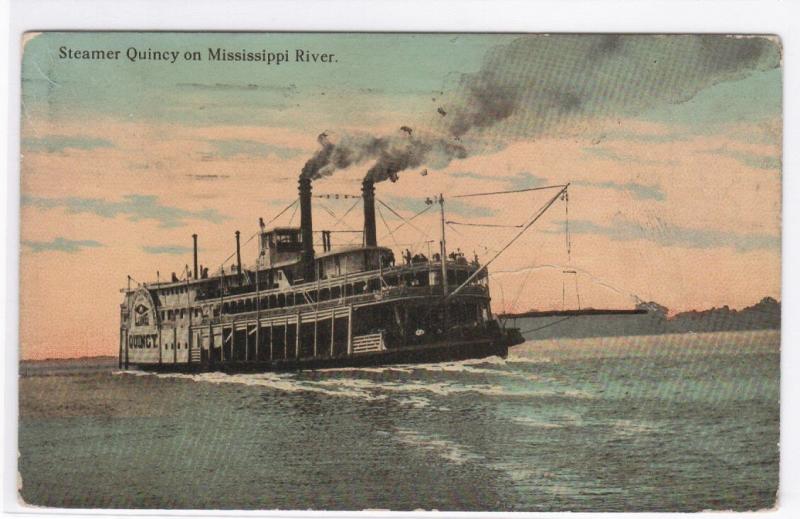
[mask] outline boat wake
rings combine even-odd
[[[510,363],[498,357],[433,364],[397,365],[374,368],[344,368],[288,373],[230,374],[215,372],[192,374],[170,373],[149,373],[134,371],[121,371],[116,374],[149,375],[164,379],[184,379],[200,383],[221,384],[236,384],[255,387],[261,387],[288,393],[306,392],[371,401],[385,400],[391,396],[393,401],[401,405],[417,408],[429,407],[431,403],[428,397],[442,397],[475,394],[491,397],[536,398],[565,397],[583,399],[594,398],[591,393],[566,387],[551,379],[517,369]]]
[[[434,454],[438,457],[446,461],[459,465],[469,462],[484,460],[483,456],[472,452],[465,446],[451,440],[443,439],[411,429],[398,427],[394,429],[392,436],[393,439],[402,444],[411,446]]]

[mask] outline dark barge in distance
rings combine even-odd
[[[447,255],[444,237],[444,200],[428,201],[442,206],[442,239],[439,253],[430,257],[405,257],[398,263],[391,249],[377,245],[374,183],[365,179],[362,188],[364,219],[362,246],[332,250],[329,231],[322,231],[322,252],[315,251],[313,243],[311,179],[301,178],[299,187],[300,227],[259,228],[259,256],[253,269],[242,269],[237,231],[237,263],[232,272],[209,276],[207,269],[197,269],[197,238],[194,234],[194,269],[179,281],[174,274],[171,282],[146,283],[122,289],[119,367],[169,371],[215,371],[236,372],[303,369],[445,361],[506,355],[509,347],[524,341],[518,330],[501,327],[491,312],[487,267],[456,253]]]

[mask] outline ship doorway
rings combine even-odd
[[[334,325],[334,356],[343,356],[347,354],[347,346],[349,334],[349,321],[348,317],[335,318]]]
[[[271,342],[269,352],[271,360],[285,359],[288,358],[287,343],[286,344],[287,325],[283,324],[278,324],[271,327]]]
[[[248,337],[246,328],[242,329],[235,329],[233,338],[234,342],[233,347],[233,361],[243,361],[246,359],[247,351],[247,345]]]

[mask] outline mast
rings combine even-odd
[[[444,206],[444,201],[443,196],[440,192],[439,198],[441,221],[441,239],[440,244],[442,285],[443,289],[443,295],[447,296],[448,285],[447,280],[446,253],[445,221]]]
[[[258,255],[256,260],[255,277],[256,299],[256,335],[255,358],[257,363],[260,359],[260,349],[261,345],[260,330],[260,279],[259,277],[261,248],[259,247]]]
[[[443,303],[442,312],[443,321],[442,326],[443,332],[446,338],[448,331],[448,285],[446,259],[446,246],[445,225],[444,202],[443,196],[440,192],[439,198],[441,222],[441,242],[440,242],[442,290],[443,292],[442,305]]]

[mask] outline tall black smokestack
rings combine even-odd
[[[193,277],[195,280],[198,279],[198,237],[197,233],[192,235],[193,241],[193,266],[194,268],[193,273]]]
[[[373,179],[365,179],[362,184],[362,193],[364,213],[364,246],[371,247],[377,246],[375,208],[375,192]]]
[[[236,252],[237,264],[236,262],[237,270],[237,274],[241,277],[242,268],[241,265],[240,242],[240,231],[235,231],[236,248]]]
[[[299,192],[301,219],[302,259],[304,280],[309,281],[314,279],[314,260],[313,237],[312,212],[311,199],[311,179],[306,177],[299,178]]]

